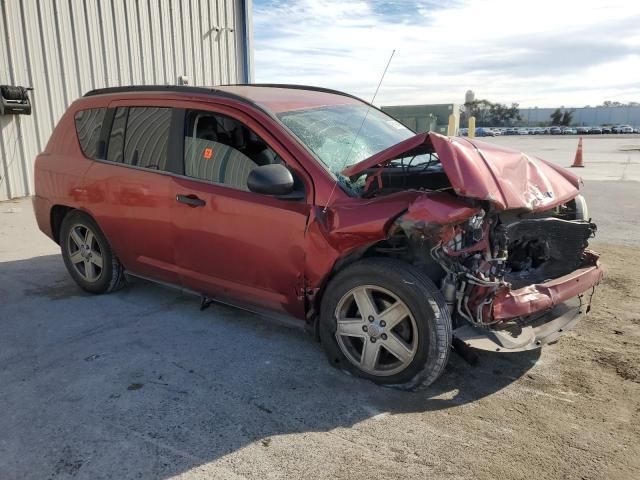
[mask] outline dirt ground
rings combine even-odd
[[[552,455],[547,458],[546,472],[557,472],[556,478],[609,478],[632,479],[640,475],[640,329],[640,248],[596,243],[595,245],[606,265],[606,275],[595,296],[590,314],[576,329],[547,351],[531,376],[526,375],[521,379],[534,398],[549,395],[559,401],[551,409],[549,404],[537,405],[531,399],[519,405],[527,425],[537,430],[536,443],[546,444],[536,455],[545,456],[550,443],[557,455],[555,466]]]
[[[344,375],[328,365],[319,346],[298,328],[217,304],[200,313],[197,298],[141,280],[112,295],[92,296],[81,292],[68,277],[57,248],[36,229],[29,200],[0,203],[0,479],[256,478],[419,479],[639,479],[640,473],[640,258],[639,183],[592,181],[585,188],[594,219],[602,225],[592,247],[601,253],[607,275],[595,294],[591,314],[557,342],[538,351],[515,354],[480,353],[478,365],[472,367],[454,353],[442,379],[419,393],[399,392]]]

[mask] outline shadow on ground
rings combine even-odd
[[[0,478],[39,478],[76,475],[86,478],[104,477],[125,478],[136,476],[166,478],[213,461],[259,440],[266,449],[271,437],[285,434],[324,431],[353,426],[378,415],[446,409],[471,403],[497,392],[526,373],[537,360],[539,353],[501,354],[480,353],[479,364],[473,368],[453,353],[444,376],[434,385],[418,393],[399,392],[344,375],[329,366],[320,347],[300,329],[283,326],[259,316],[217,304],[200,313],[198,299],[145,281],[136,281],[117,293],[100,296],[85,295],[69,278],[58,254],[0,264],[0,386],[0,405],[5,413],[0,416],[0,430],[10,442],[0,442]]]

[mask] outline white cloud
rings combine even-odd
[[[394,104],[462,102],[466,90],[470,88],[481,98],[504,102],[517,102],[524,106],[573,106],[594,105],[608,99],[621,101],[640,100],[640,3],[627,0],[602,2],[586,1],[538,0],[527,2],[508,0],[470,0],[466,2],[424,1],[377,2],[324,0],[318,1],[305,0],[294,3],[283,1],[254,0],[256,82],[298,83],[323,86],[343,90],[370,100],[392,49],[397,50],[375,104]]]

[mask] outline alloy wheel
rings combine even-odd
[[[103,257],[101,248],[94,232],[87,226],[83,224],[74,224],[69,231],[69,236],[67,244],[69,258],[74,268],[77,272],[85,281],[93,283],[98,281],[102,275],[103,267]]]
[[[336,323],[336,340],[342,352],[352,364],[366,373],[376,376],[388,376],[393,375],[407,368],[415,357],[418,347],[418,332],[416,322],[407,305],[394,294],[384,288],[372,285],[357,286],[347,292],[338,303],[335,313]]]

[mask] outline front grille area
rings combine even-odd
[[[554,218],[545,218],[541,219],[526,219],[509,224],[506,228],[506,235],[508,255],[506,265],[505,281],[511,283],[514,289],[520,288],[527,285],[544,282],[570,273],[582,266],[584,251],[588,244],[588,239],[593,236],[596,230],[595,224],[587,221],[571,221]]]

